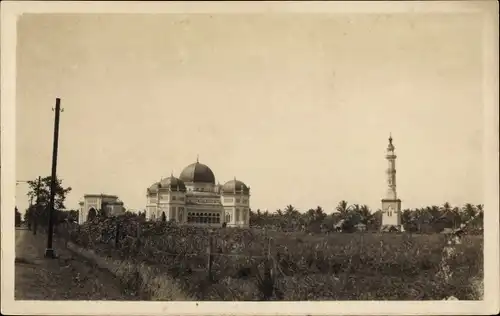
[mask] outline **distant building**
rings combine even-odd
[[[366,231],[367,229],[367,225],[363,224],[364,223],[360,223],[356,225],[355,226],[357,231]]]
[[[159,220],[174,221],[180,224],[219,227],[225,224],[229,227],[249,227],[250,195],[250,188],[244,183],[235,178],[222,185],[215,183],[215,176],[211,169],[198,161],[187,166],[177,178],[172,175],[153,184],[147,189],[147,196],[146,215],[148,220]]]
[[[83,200],[79,203],[80,207],[79,216],[79,223],[84,223],[90,218],[95,217],[99,211],[103,211],[108,216],[116,216],[125,213],[124,204],[116,195],[96,194],[85,194]]]
[[[382,201],[382,221],[381,230],[384,231],[395,231],[393,230],[401,231],[402,227],[401,204],[401,200],[397,198],[396,185],[396,169],[395,162],[397,157],[395,154],[395,148],[392,142],[393,140],[391,135],[389,138],[389,142],[386,153],[386,158],[388,162],[387,175],[387,182],[388,186],[386,196]]]

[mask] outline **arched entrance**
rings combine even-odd
[[[161,219],[161,221],[165,222],[166,220],[166,216],[165,212],[162,212]]]
[[[94,208],[90,208],[88,212],[87,219],[87,221],[91,221],[95,219],[97,214],[97,212]]]

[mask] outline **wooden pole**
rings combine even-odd
[[[209,281],[212,281],[213,279],[212,273],[213,257],[212,251],[213,243],[213,236],[211,235],[209,235],[207,250],[207,261],[208,259],[207,266],[207,277]]]
[[[140,238],[141,236],[141,224],[139,221],[137,224],[136,230],[137,238]]]
[[[268,242],[268,250],[267,255],[268,267],[271,278],[274,278],[275,274],[273,253],[274,253],[273,241],[271,237],[269,237]]]
[[[50,192],[49,209],[48,234],[47,247],[45,253],[45,258],[55,258],[54,248],[52,248],[53,238],[53,221],[54,213],[55,193],[57,181],[56,177],[57,171],[58,140],[59,134],[59,119],[61,110],[60,107],[60,98],[56,98],[55,115],[54,128],[53,147],[52,164],[51,181]]]
[[[140,252],[141,246],[141,224],[139,221],[137,224],[137,230],[136,234],[137,242],[137,254],[141,253]]]
[[[116,228],[115,239],[115,248],[118,248],[119,247],[119,243],[120,229],[120,224],[117,220]]]

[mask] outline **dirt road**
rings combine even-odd
[[[44,259],[47,235],[40,233],[34,236],[31,231],[24,229],[16,229],[15,295],[15,300],[139,300],[135,296],[124,291],[119,281],[110,272],[101,270],[86,260],[65,249],[61,241],[55,240],[54,245],[59,258],[55,259]]]

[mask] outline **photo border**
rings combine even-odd
[[[499,313],[499,218],[498,119],[498,37],[498,1],[413,1],[327,2],[315,1],[265,2],[250,1],[246,2],[151,2],[144,1],[126,2],[97,1],[93,2],[74,1],[1,1],[1,10],[1,191],[1,232],[1,298],[3,314],[68,315],[195,315],[330,315],[334,314],[353,315],[412,315],[433,314],[437,315],[494,314]],[[355,13],[373,14],[392,13],[462,13],[481,14],[483,18],[483,89],[484,101],[483,170],[485,215],[484,220],[484,301],[362,301],[250,302],[173,302],[63,301],[14,301],[14,248],[15,235],[13,210],[15,205],[15,172],[16,168],[15,149],[16,59],[17,18],[26,13],[127,13],[131,14],[168,13],[176,14],[207,13],[328,13],[336,14]]]

